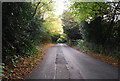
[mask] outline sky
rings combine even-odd
[[[69,0],[52,0],[55,1],[54,9],[55,8],[54,14],[57,15],[62,15],[63,11],[68,9],[68,7],[66,7],[71,3],[67,1]],[[64,33],[63,32],[63,29],[61,29],[61,33],[60,34]],[[62,28],[62,23],[60,24],[61,26]],[[67,6],[65,6],[66,4]],[[60,20],[61,22],[61,19]]]
[[[55,2],[55,9],[56,9],[54,13],[56,14],[54,15],[62,15],[63,11],[67,9],[68,7],[64,5],[68,5],[69,4],[68,0],[54,0]]]

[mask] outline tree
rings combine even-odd
[[[87,48],[92,51],[94,50],[96,52],[107,54],[115,57],[116,59],[119,53],[119,45],[120,43],[118,41],[120,36],[118,36],[120,31],[119,30],[118,28],[120,27],[118,23],[120,23],[118,17],[120,12],[120,8],[119,7],[120,3],[118,2],[87,2],[76,2],[71,5],[71,6],[68,13],[76,18],[76,21],[80,23],[80,33],[81,33],[84,40],[84,44],[86,47]]]
[[[52,14],[49,14],[47,18],[46,18],[44,23],[43,24],[43,25],[45,28],[49,33],[49,35],[50,35],[53,42],[56,42],[59,37],[60,37],[60,33],[62,33],[62,28],[61,23],[62,23],[60,19],[58,18],[60,17],[58,17],[51,13]]]
[[[70,13],[79,19],[79,21],[85,21],[83,20],[89,21],[94,19],[99,16],[103,18],[105,14],[106,15],[109,14],[110,10],[110,8],[111,6],[103,2],[75,2],[70,8]]]
[[[16,3],[10,2],[12,3],[4,3],[2,4],[3,8],[2,6],[3,11],[2,9],[3,13],[2,11],[3,17],[2,15],[3,34],[2,38],[3,44],[3,62],[5,62],[7,60],[12,61],[13,59],[17,59],[22,56],[23,56],[23,57],[32,53],[31,49],[35,49],[33,48],[31,42],[32,44],[31,36],[31,32],[29,32],[31,29],[30,24],[31,24],[32,14],[32,8],[31,3]]]
[[[45,14],[39,14],[39,12],[41,12],[45,13],[50,12],[50,8],[51,9],[48,5],[50,4],[48,2],[41,2],[39,3],[41,4],[37,5],[38,9],[34,8],[35,6],[36,8],[35,3],[25,2],[8,2],[4,2],[2,5],[3,12],[1,13],[3,14],[2,17],[3,33],[2,31],[3,36],[2,37],[3,45],[2,49],[3,57],[3,61],[6,65],[7,64],[13,63],[17,61],[21,58],[28,57],[32,56],[32,55],[37,53],[38,50],[37,50],[36,46],[40,43],[46,42],[47,41],[51,41],[49,40],[51,36],[50,36],[48,31],[43,25],[43,24],[45,21],[44,17],[42,16]],[[48,4],[41,7],[39,6],[45,3],[48,3]],[[35,11],[35,16],[34,14]]]
[[[68,12],[64,12],[63,17],[62,15],[63,28],[65,34],[67,34],[68,38],[73,39],[71,40],[81,39],[81,34],[80,33],[79,26],[78,22],[76,22],[74,17],[73,17],[68,14],[66,13]]]
[[[33,17],[36,16],[40,18],[45,18],[45,15],[49,14],[49,12],[53,11],[53,5],[54,5],[52,1],[53,0],[50,1],[42,0],[39,2],[34,2],[33,5],[34,10],[35,8],[33,15]]]
[[[92,31],[97,31],[97,32],[93,34],[93,32],[90,33],[90,31],[87,31],[90,35],[91,33],[92,35],[89,36],[91,36],[94,38],[92,39],[97,41],[98,40],[97,36],[99,32],[99,36],[103,38],[102,39],[107,43],[109,42],[109,43],[113,41],[113,38],[116,36],[113,36],[113,34],[114,30],[113,32],[115,25],[115,23],[118,22],[118,18],[120,10],[119,6],[120,4],[119,2],[114,3],[106,2],[107,3],[103,2],[75,2],[70,8],[69,12],[70,14],[75,16],[78,20],[76,21],[80,22],[83,21],[87,21],[89,23],[89,27],[91,27],[91,31],[94,30]],[[88,35],[87,39],[89,37]],[[100,32],[101,30],[101,34]],[[100,20],[97,20],[98,19]],[[98,30],[95,30],[96,29]],[[93,36],[96,36],[94,37]]]

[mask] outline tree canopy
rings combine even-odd
[[[53,12],[53,4],[55,4],[51,1],[42,0],[39,2],[3,2],[2,5],[2,21],[3,29],[2,27],[3,33],[1,34],[3,34],[2,38],[3,44],[2,51],[3,49],[3,61],[6,65],[7,64],[9,60],[9,63],[13,63],[17,61],[18,61],[18,59],[26,57],[30,57],[32,55],[37,53],[38,51],[36,46],[37,46],[41,43],[47,42],[51,42],[54,41],[55,43],[60,36],[60,32],[62,32],[62,26],[58,24],[62,23],[61,22],[59,19],[59,17],[54,17]]]
[[[76,20],[75,17],[68,14],[67,15],[67,11],[63,13],[62,17],[62,21],[64,33],[66,33],[68,37],[69,38],[73,40],[80,39],[82,38],[81,35],[79,28],[79,23],[74,20]]]
[[[119,28],[120,30],[120,21],[119,17],[120,9],[119,7],[120,3],[118,2],[74,2],[70,7],[68,11],[63,14],[63,28],[65,32],[67,31],[67,32],[66,34],[72,38],[70,39],[78,38],[73,35],[78,32],[82,35],[77,35],[77,36],[82,38],[84,45],[87,49],[92,51],[94,50],[95,52],[104,53],[109,55],[114,56],[117,58],[119,58],[119,56],[118,52],[120,43],[118,42],[120,38],[119,33],[120,33]],[[70,27],[72,30],[72,27],[76,29],[71,32],[73,33],[70,33]],[[80,41],[75,41],[79,44],[81,44]],[[77,26],[78,28],[78,29],[76,28]],[[66,15],[67,13],[67,17]],[[78,39],[74,39],[76,40]],[[77,31],[78,30],[80,31]],[[68,31],[67,30],[68,29]]]

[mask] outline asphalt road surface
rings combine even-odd
[[[90,56],[76,50],[64,44],[57,44],[57,45],[50,47],[47,52],[43,60],[30,74],[25,77],[25,79],[118,79],[118,68],[114,67],[110,65],[100,61]]]

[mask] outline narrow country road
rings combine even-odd
[[[118,68],[114,67],[110,65],[100,61],[88,55],[82,53],[64,44],[57,44],[57,45],[50,47],[47,52],[43,60],[33,71],[33,72],[26,76],[25,79],[118,79]]]

